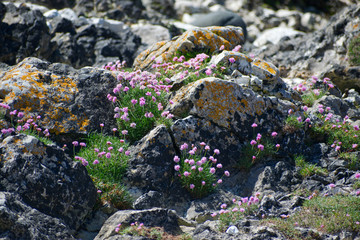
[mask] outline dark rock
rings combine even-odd
[[[24,5],[22,5],[18,8],[10,3],[6,5],[6,13],[4,18],[0,25],[1,30],[0,33],[0,61],[8,64],[13,65],[23,60],[23,58],[31,56],[38,57],[44,59],[48,59],[54,51],[57,46],[50,42],[51,39],[48,27],[45,19],[39,10],[31,10]],[[2,13],[4,13],[3,6],[1,8]]]
[[[145,191],[153,190],[161,192],[168,192],[173,176],[173,159],[176,154],[171,138],[165,126],[161,125],[154,129],[147,135],[133,146],[130,150],[132,156],[129,162],[129,167],[127,173],[126,181],[132,186],[140,187],[145,189]]]
[[[4,139],[0,146],[1,155],[0,170],[0,191],[15,192],[20,195],[25,203],[43,213],[56,218],[60,219],[72,229],[77,229],[95,204],[97,194],[94,186],[84,167],[78,162],[74,162],[59,148],[44,145],[37,139],[31,136],[19,134],[21,135],[11,136]]]
[[[60,220],[49,216],[25,204],[16,193],[4,192],[0,192],[0,237],[3,239],[67,239],[75,239],[71,234],[73,231]]]
[[[135,201],[133,204],[134,209],[140,210],[143,209],[148,209],[156,207],[165,207],[164,200],[165,200],[163,196],[160,192],[154,191],[150,191],[142,195],[137,199]]]
[[[59,16],[50,20],[49,23],[52,26],[51,30],[51,34],[58,33],[56,32],[67,33],[67,32],[69,33],[73,36],[76,32],[75,28],[72,22],[68,19]]]
[[[159,208],[154,208],[149,210],[127,210],[119,211],[114,214],[105,222],[95,240],[109,239],[116,234],[115,229],[117,225],[121,223],[122,227],[130,226],[130,224],[136,222],[144,224],[144,227],[163,227],[166,232],[174,234],[178,234],[182,232],[178,224],[179,217],[172,211],[167,209]]]

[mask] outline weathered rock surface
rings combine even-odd
[[[359,66],[351,66],[347,56],[347,52],[349,44],[353,37],[357,36],[360,30],[358,18],[360,7],[359,5],[351,5],[332,17],[327,25],[322,29],[313,33],[304,36],[281,40],[277,45],[269,47],[264,50],[257,51],[259,58],[270,59],[290,77],[300,77],[305,78],[314,75],[321,77],[328,77],[343,91],[347,88],[349,89],[354,88],[358,91],[360,90],[359,81]]]
[[[14,109],[22,111],[26,114],[36,114],[43,117],[38,123],[43,129],[48,128],[52,134],[79,134],[88,132],[93,130],[100,129],[99,123],[107,123],[108,127],[115,126],[113,118],[113,110],[110,102],[105,99],[110,89],[114,88],[116,84],[116,78],[108,71],[91,68],[85,68],[76,70],[69,66],[64,64],[54,63],[54,64],[34,58],[28,58],[7,71],[0,72],[0,93],[4,103],[8,104]]]
[[[99,233],[94,240],[109,239],[116,234],[115,229],[120,222],[122,226],[130,226],[130,224],[135,222],[142,223],[147,227],[163,227],[165,231],[174,234],[178,234],[182,232],[178,224],[178,216],[172,211],[167,209],[159,208],[154,208],[147,210],[129,210],[119,211],[112,215],[105,223]]]
[[[71,239],[75,239],[71,234],[72,230],[60,220],[49,216],[37,210],[24,203],[16,193],[4,192],[0,192],[0,230],[1,238],[6,239]]]
[[[0,146],[1,155],[0,170],[0,190],[18,194],[29,207],[33,208],[42,213],[59,219],[71,229],[77,229],[85,218],[88,213],[90,213],[95,203],[97,193],[93,184],[84,167],[78,162],[73,162],[69,157],[65,155],[62,149],[50,146],[46,146],[37,139],[31,136],[20,134],[21,135],[10,136],[4,139]],[[24,209],[26,215],[30,211]],[[10,215],[8,221],[13,221]]]
[[[166,42],[165,41],[157,43],[152,46],[147,50],[142,52],[134,61],[134,67],[141,69],[151,69],[152,65],[157,62],[162,63],[166,62],[173,58],[173,56],[179,53],[182,54],[191,51],[195,52],[202,51],[211,53],[220,49],[223,44],[226,49],[232,49],[236,46],[245,43],[245,38],[241,28],[239,27],[208,27],[206,28],[199,28],[187,31],[180,36],[173,40]]]

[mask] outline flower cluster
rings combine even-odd
[[[175,164],[174,168],[184,188],[188,190],[191,195],[195,198],[200,198],[205,196],[212,192],[217,186],[223,182],[222,178],[217,179],[216,171],[222,171],[223,171],[223,175],[229,177],[230,175],[229,171],[225,170],[224,172],[222,169],[223,167],[221,163],[219,163],[216,157],[221,153],[218,149],[213,149],[213,155],[210,156],[210,146],[203,142],[201,142],[199,148],[193,144],[190,146],[186,143],[182,144],[180,148],[182,152],[181,157],[175,155],[174,160]]]
[[[252,215],[256,213],[260,200],[260,193],[256,193],[255,196],[241,198],[239,199],[235,199],[235,197],[232,201],[233,203],[232,205],[228,207],[228,205],[224,203],[220,206],[220,210],[211,214],[212,217],[218,217],[220,221],[220,227],[223,231],[224,230],[230,225],[234,224],[239,220],[246,216]]]

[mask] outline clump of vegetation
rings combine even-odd
[[[327,170],[318,166],[314,165],[316,164],[311,164],[307,162],[306,161],[303,155],[296,155],[294,158],[295,162],[295,166],[296,166],[300,168],[299,173],[303,179],[304,178],[317,174],[315,175],[320,175],[325,176],[328,174]]]
[[[269,138],[264,138],[260,133],[256,133],[256,137],[249,142],[245,144],[243,148],[243,157],[239,159],[238,164],[237,164],[239,168],[241,168],[245,170],[249,170],[253,165],[262,161],[267,158],[272,156],[277,152],[280,147],[280,144],[275,144],[272,142],[274,141]],[[276,138],[278,134],[277,132],[272,132],[271,135],[272,139]],[[252,123],[252,128],[254,129],[258,126],[256,123]]]
[[[186,143],[182,144],[180,148],[182,152],[181,157],[177,156],[174,157],[174,161],[176,165],[174,167],[175,171],[176,171],[182,185],[194,198],[201,198],[208,195],[215,190],[218,185],[222,183],[223,179],[217,179],[216,171],[220,171],[223,167],[221,163],[219,163],[216,157],[221,152],[217,149],[214,149],[213,154],[214,155],[210,155],[210,147],[205,142],[200,143],[200,148],[194,145],[190,146]],[[222,174],[228,177],[230,175],[229,171],[225,170]]]
[[[260,193],[256,193],[255,196],[247,197],[239,199],[240,200],[234,199],[232,200],[233,204],[232,205],[228,207],[226,203],[221,204],[221,208],[218,212],[214,212],[211,217],[218,218],[220,222],[219,225],[219,231],[223,231],[222,232],[226,231],[229,226],[236,224],[236,222],[242,219],[247,216],[253,216],[257,213],[259,205],[258,205],[261,200],[260,195]]]
[[[188,234],[177,235],[173,235],[166,232],[165,232],[163,228],[157,227],[147,227],[142,223],[135,222],[130,224],[130,226],[124,227],[121,223],[116,226],[115,231],[117,234],[121,235],[140,236],[156,240],[192,240],[191,236],[187,235]]]
[[[130,152],[127,150],[128,146],[124,139],[120,139],[114,136],[107,136],[103,134],[93,133],[88,136],[86,142],[81,142],[75,141],[72,143],[74,148],[80,146],[80,150],[75,157],[75,160],[79,161],[86,167],[89,174],[93,180],[95,185],[97,188],[101,200],[109,202],[115,207],[122,209],[130,208],[132,201],[128,192],[122,184],[123,177],[126,171]]]
[[[358,35],[353,38],[352,39],[349,44],[348,48],[348,52],[349,60],[350,64],[355,65],[360,65],[360,35]]]
[[[304,227],[317,230],[324,233],[335,234],[344,231],[348,231],[358,233],[360,232],[360,198],[356,196],[345,195],[321,196],[313,195],[313,197],[305,202],[302,207],[301,210],[290,216],[286,215],[281,216],[281,218],[272,218],[263,220],[263,224],[271,226],[277,229],[285,235],[287,239],[304,239],[304,237],[297,227]],[[314,236],[310,234],[306,239],[313,239]]]

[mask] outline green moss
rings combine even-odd
[[[325,176],[328,174],[327,170],[318,166],[314,165],[316,164],[311,164],[305,161],[305,160],[304,156],[300,155],[296,155],[294,158],[295,162],[295,165],[300,168],[299,173],[303,179],[304,178],[317,174],[315,175],[320,175]]]

